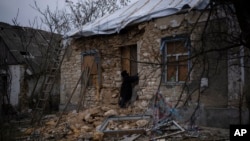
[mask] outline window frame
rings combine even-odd
[[[162,39],[161,44],[162,62],[163,62],[162,67],[162,82],[165,84],[175,85],[178,84],[183,84],[186,82],[184,81],[180,81],[179,79],[179,75],[180,67],[179,69],[180,63],[179,65],[178,61],[181,56],[187,56],[188,59],[190,57],[191,52],[190,50],[191,46],[190,39],[187,35],[177,35],[179,36],[171,37],[166,37]],[[177,42],[180,41],[184,41],[184,47],[187,48],[187,52],[183,53],[168,54],[167,51],[167,44],[171,42]],[[174,57],[178,64],[176,64],[177,67],[175,73],[175,79],[174,81],[168,80],[168,65],[170,65],[166,62],[168,62],[168,57]],[[190,76],[188,76],[191,66],[191,62],[190,59],[187,60],[187,81],[191,80],[190,79]]]

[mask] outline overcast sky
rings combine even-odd
[[[18,18],[17,20],[20,24],[22,26],[29,26],[29,21],[33,21],[35,17],[39,17],[39,13],[30,6],[34,6],[34,0],[0,0],[0,21],[3,22],[11,24],[13,24],[12,19],[14,19],[16,17],[17,13],[18,13]],[[36,1],[38,5],[41,9],[45,9],[47,6],[48,4],[51,9],[55,9],[58,4],[58,6],[59,10],[61,8],[65,8],[66,2],[65,4],[65,0],[36,0]],[[74,0],[72,1],[76,1],[78,0]],[[18,8],[19,10],[19,14],[18,12]]]
[[[30,26],[29,21],[33,22],[36,17],[39,17],[39,13],[31,7],[34,6],[34,1],[36,1],[38,5],[41,9],[45,9],[49,4],[50,9],[55,9],[57,5],[59,10],[65,8],[66,5],[65,0],[0,0],[0,22],[4,22],[13,25],[12,18],[13,20],[16,16],[18,12],[18,8],[19,10],[19,12],[17,20],[21,27],[22,26]],[[76,2],[79,0],[72,0],[70,1]],[[130,0],[133,1],[135,0]]]

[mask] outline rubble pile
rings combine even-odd
[[[22,129],[24,136],[30,136],[31,139],[38,138],[48,140],[76,140],[90,138],[96,140],[101,140],[98,138],[102,138],[103,133],[99,132],[98,130],[105,119],[109,117],[121,115],[124,116],[131,114],[131,108],[123,109],[112,109],[108,107],[99,107],[101,106],[93,108],[87,109],[78,113],[75,110],[61,115],[61,119],[59,121],[59,115],[47,115],[42,118],[42,125],[28,128]],[[108,129],[113,130],[130,129],[145,126],[146,122],[142,120],[138,120],[132,122],[126,121],[117,123],[113,122],[109,123]]]
[[[135,116],[131,115],[131,108],[124,109],[105,107],[100,106],[93,108],[87,109],[78,113],[75,111],[71,111],[61,115],[63,116],[61,118],[59,121],[59,115],[47,115],[42,118],[41,122],[42,126],[32,126],[18,129],[22,132],[22,137],[26,137],[26,141],[27,140],[69,141],[108,141],[112,140],[125,141],[139,141],[152,140],[156,141],[175,140],[185,140],[189,141],[208,140],[229,140],[229,130],[225,129],[210,128],[204,127],[191,128],[186,125],[177,123],[177,121],[167,119],[163,122],[152,125],[152,118],[149,118],[144,115],[140,116]]]
[[[157,103],[154,108],[143,108],[132,104],[126,108],[120,108],[117,103],[111,102],[103,103],[99,103],[98,106],[86,109],[78,112],[75,110],[66,112],[48,115],[44,115],[41,120],[39,126],[33,124],[28,127],[20,127],[19,130],[22,134],[17,140],[25,139],[26,140],[35,140],[58,141],[141,141],[150,140],[154,141],[177,140],[192,140],[190,141],[199,140],[229,140],[229,131],[223,129],[205,128],[192,125],[187,120],[184,124],[178,116],[178,110],[173,109],[169,104],[165,103],[159,93]]]
[[[54,115],[54,116],[47,117],[45,116],[42,121],[44,126],[34,129],[34,132],[39,133],[44,139],[69,140],[75,140],[88,138],[92,138],[96,133],[101,124],[104,119],[110,116],[118,115],[118,113],[116,110],[108,108],[109,107],[94,107],[96,108],[92,108],[82,111],[81,110],[78,114],[76,111],[67,112],[69,113],[62,115],[62,117],[60,121],[58,121],[58,116]]]

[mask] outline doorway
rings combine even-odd
[[[131,46],[127,46],[121,47],[121,67],[122,71],[125,70],[131,75],[136,75],[138,73],[137,56],[137,46],[135,45],[129,45]]]

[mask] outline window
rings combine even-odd
[[[163,82],[168,83],[182,83],[186,81],[188,77],[188,74],[190,66],[190,61],[188,60],[189,54],[189,41],[187,38],[181,37],[177,37],[173,38],[167,38],[162,41],[162,44],[161,48],[163,55],[163,63],[164,61],[163,69]]]
[[[33,60],[34,56],[29,52],[25,51],[20,51],[20,54],[25,58],[32,58]]]

